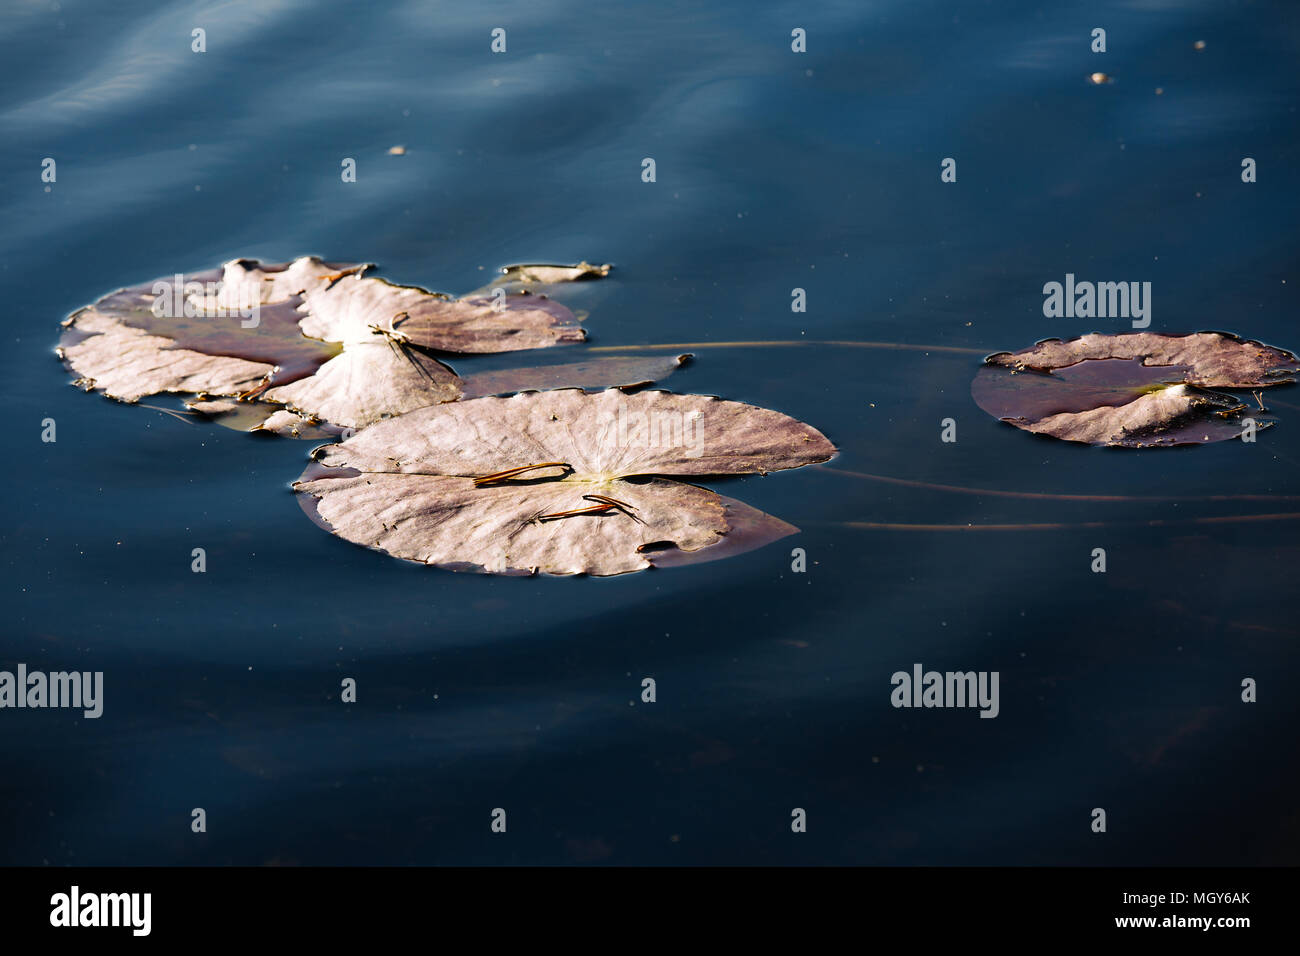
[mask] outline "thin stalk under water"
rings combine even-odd
[[[703,342],[664,344],[653,344],[591,347],[588,351],[599,352],[649,351],[717,348],[766,348],[820,346],[953,353],[986,356],[994,350],[961,347],[870,341],[828,340],[806,340],[791,340]]]
[[[1237,494],[1194,496],[1094,495],[1023,492],[969,487],[928,482],[860,472],[820,465],[815,465],[816,470],[880,482],[931,490],[974,495],[1023,499],[1101,502],[1166,502],[1177,501],[1194,502],[1231,501],[1289,501],[1300,500],[1300,495]]]
[[[904,531],[1034,531],[1085,530],[1104,528],[1125,527],[1133,528],[1211,524],[1222,524],[1300,519],[1300,512],[1177,519],[1155,519],[1135,521],[1112,521],[1064,523],[965,524],[920,524],[873,522],[800,522],[809,525],[824,525],[869,530]]]

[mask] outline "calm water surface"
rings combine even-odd
[[[1073,271],[1080,279],[1153,282],[1153,331],[1225,329],[1296,349],[1300,18],[1289,2],[937,3],[161,3],[8,0],[0,17],[0,282],[4,296],[1,366],[9,418],[0,666],[104,671],[105,715],[0,711],[0,860],[22,864],[427,863],[1296,863],[1300,844],[1296,792],[1296,519],[1190,524],[1187,518],[1300,512],[1296,501],[1076,501],[965,494],[851,477],[842,471],[1001,491],[1131,496],[1300,495],[1300,399],[1278,394],[1281,424],[1256,442],[1148,452],[1104,451],[1038,439],[984,416],[968,393],[981,354],[1126,323],[1042,317],[1042,285]],[[51,352],[65,314],[117,287],[245,256],[277,261],[304,253],[379,263],[384,276],[450,292],[469,291],[511,261],[613,261],[611,279],[572,290],[596,345],[855,339],[972,349],[975,353],[830,347],[706,348],[668,386],[771,406],[820,427],[843,451],[831,465],[714,486],[801,527],[799,537],[719,563],[605,579],[501,579],[418,569],[326,536],[303,516],[290,492],[311,444],[264,440],[79,393]],[[917,664],[1001,672],[1001,714],[891,708],[889,675]],[[850,525],[1060,524],[1058,530],[967,531],[867,529]],[[491,808],[508,809],[508,836],[489,834]],[[1107,28],[1110,53],[1088,52],[1092,27]],[[508,54],[488,52],[494,26],[508,28]],[[1091,808],[1108,809],[1109,833],[1089,832]],[[337,701],[342,678],[358,679],[358,703]],[[939,183],[941,158],[957,158],[958,183]],[[808,833],[790,833],[791,808],[808,810]],[[50,193],[39,179],[44,156],[59,163]],[[658,680],[658,703],[640,703],[642,677]],[[1258,704],[1238,700],[1245,676],[1259,681]],[[208,833],[190,833],[191,808],[207,809]],[[791,547],[807,549],[809,572],[791,573]],[[808,313],[790,312],[791,288],[807,289]],[[808,30],[808,53],[789,51],[793,27]],[[1259,182],[1239,181],[1244,156],[1258,160]],[[190,573],[193,547],[207,549],[207,574]],[[1094,547],[1107,549],[1108,573],[1089,572]],[[340,182],[342,158],[357,159],[358,182]],[[958,443],[939,443],[945,417],[957,420]],[[39,441],[43,418],[57,420],[57,444]],[[207,53],[190,52],[192,28],[207,30]],[[639,180],[645,156],[657,160],[657,183]]]

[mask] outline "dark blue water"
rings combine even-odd
[[[1153,331],[1223,329],[1297,349],[1300,18],[1290,2],[970,3],[291,3],[8,2],[0,19],[0,274],[7,443],[0,666],[104,671],[104,717],[91,721],[66,711],[0,711],[1,858],[7,863],[1296,863],[1296,581],[1300,500],[1196,501],[1210,495],[1300,496],[1300,397],[1278,393],[1281,424],[1250,443],[1140,452],[1091,449],[1033,437],[984,416],[968,393],[981,354],[1127,323],[1042,317],[1042,284],[1064,278],[1153,282]],[[613,261],[611,279],[573,290],[596,345],[853,339],[976,349],[974,353],[829,347],[705,348],[668,385],[773,407],[816,425],[843,449],[834,469],[988,490],[1190,499],[1100,502],[989,496],[890,484],[814,468],[714,486],[801,527],[800,536],[724,562],[603,579],[501,579],[420,569],[330,538],[303,516],[289,490],[311,445],[256,438],[79,393],[51,352],[65,314],[115,288],[244,256],[277,261],[305,253],[377,263],[393,279],[463,293],[511,261]],[[891,673],[924,667],[1000,672],[1001,715],[890,707]],[[1051,524],[1057,529],[974,531],[852,527],[853,522],[899,525]],[[338,701],[343,677],[357,679],[358,703]],[[1241,158],[1257,159],[1258,183],[1240,182]],[[488,51],[495,26],[507,28],[507,54]],[[1242,678],[1258,680],[1258,703],[1240,702]],[[1108,30],[1108,53],[1089,52],[1095,26]],[[790,52],[792,28],[807,29],[808,53]],[[957,159],[958,182],[940,183],[942,158]],[[808,313],[790,312],[793,287],[807,289]],[[192,548],[207,549],[207,573],[190,573]],[[791,572],[791,548],[807,549],[808,572]],[[1107,574],[1089,571],[1094,547],[1108,551]],[[1107,809],[1107,833],[1090,832],[1092,808]],[[495,807],[508,811],[506,835],[488,830]],[[790,832],[794,807],[808,811],[808,833]],[[657,703],[640,702],[644,676],[657,679]],[[192,28],[207,30],[207,53],[190,52]],[[192,808],[207,810],[207,833],[190,832]],[[42,158],[58,161],[50,192],[40,178]],[[343,158],[357,159],[357,183],[340,182]],[[957,420],[958,442],[939,442],[945,417]],[[641,182],[642,158],[656,159],[657,183]],[[40,441],[44,418],[57,420],[57,443]],[[1210,524],[1189,518],[1284,515]]]

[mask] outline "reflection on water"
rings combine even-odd
[[[14,819],[3,859],[23,863],[493,862],[1294,863],[1294,684],[1291,504],[1210,496],[1299,494],[1300,427],[1287,415],[1255,443],[1141,452],[1076,447],[1021,433],[979,411],[968,390],[981,356],[1054,335],[1123,331],[1127,321],[1044,319],[1042,285],[1066,275],[1152,283],[1152,331],[1226,330],[1296,349],[1294,251],[1298,21],[1283,2],[1236,9],[1195,2],[1105,4],[1089,12],[1108,29],[1107,85],[1090,84],[1089,21],[1031,4],[784,4],[490,5],[243,3],[199,5],[13,3],[0,28],[4,374],[13,426],[3,550],[8,586],[0,666],[104,671],[104,717],[4,710],[1,794]],[[433,289],[479,289],[508,262],[614,262],[611,277],[565,291],[599,348],[742,341],[899,342],[935,348],[702,348],[668,385],[774,408],[815,425],[844,450],[834,466],[716,483],[718,491],[799,526],[800,535],[723,561],[604,580],[504,579],[426,571],[328,537],[303,517],[287,487],[305,465],[306,444],[253,437],[78,393],[52,354],[62,317],[113,289],[243,256],[278,262],[302,254],[380,263],[382,274]],[[1000,715],[890,707],[891,673],[924,668],[1000,672]],[[1056,531],[929,532],[914,525],[1064,525]],[[844,471],[1001,492],[987,495],[867,480]],[[488,839],[489,813],[509,809],[509,843]],[[1242,678],[1260,680],[1260,704],[1240,702]],[[1113,823],[1103,839],[1087,828],[1097,805]],[[489,30],[508,29],[508,54],[491,54]],[[791,808],[808,810],[808,833],[789,833]],[[208,810],[208,834],[188,830],[195,806]],[[1258,160],[1258,183],[1240,181],[1242,157]],[[1186,522],[1182,519],[1277,514],[1257,521]],[[808,53],[789,50],[794,26],[807,29]],[[57,443],[37,440],[45,418],[57,421]],[[206,29],[207,52],[190,52],[193,28]],[[657,702],[641,701],[642,678],[656,678]],[[347,677],[358,681],[355,705],[338,699]],[[956,183],[940,182],[942,159],[956,160]],[[957,442],[940,442],[942,419],[955,419]],[[656,159],[657,182],[640,181],[644,157]],[[806,290],[807,312],[790,311],[793,288]],[[1100,546],[1108,572],[1089,571]]]

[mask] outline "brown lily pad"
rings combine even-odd
[[[540,264],[520,264],[504,267],[502,271],[503,280],[527,283],[554,284],[606,277],[612,268],[609,264],[593,265],[584,261],[572,266]]]
[[[1071,441],[1125,447],[1154,447],[1204,443],[1241,437],[1247,417],[1261,428],[1272,424],[1263,407],[1212,389],[1260,389],[1294,380],[1300,361],[1290,352],[1216,332],[1175,335],[1144,333],[1092,334],[1069,340],[1047,340],[1019,352],[990,355],[972,383],[972,397],[988,414],[1028,431]]]
[[[694,357],[689,353],[672,356],[605,356],[580,362],[506,369],[467,374],[462,377],[463,398],[471,398],[533,390],[537,391],[567,387],[576,387],[590,390],[615,387],[628,389],[660,382]]]
[[[472,296],[489,296],[499,287],[511,294],[523,294],[544,295],[566,284],[604,278],[609,275],[613,267],[609,264],[593,265],[584,261],[574,265],[532,264],[517,264],[504,267],[494,281],[467,295]]]
[[[65,319],[58,354],[78,376],[77,385],[129,403],[151,394],[182,393],[235,396],[278,382],[290,382],[309,374],[340,351],[340,346],[305,338],[299,326],[299,292],[327,275],[364,270],[366,265],[327,263],[310,256],[288,263],[265,267],[251,260],[235,260],[221,270],[167,277],[112,293]],[[248,314],[256,303],[255,317]]]
[[[564,387],[633,389],[661,381],[693,357],[688,353],[676,356],[603,356],[583,362],[493,370],[463,376],[460,385],[463,399]],[[274,434],[297,439],[314,440],[337,437],[345,431],[345,427],[262,400],[238,400],[219,398],[187,402],[187,407],[232,430]]]
[[[597,265],[581,262],[575,265],[526,264],[506,266],[492,281],[465,295],[461,299],[492,299],[505,293],[511,301],[517,298],[562,296],[566,302],[591,306],[602,297],[599,290],[604,286],[592,281],[609,277],[613,267],[609,264]],[[579,320],[585,320],[587,313],[575,307],[574,313]]]
[[[462,395],[460,379],[430,352],[480,353],[517,351],[580,342],[585,338],[577,317],[563,305],[528,289],[505,295],[471,295],[458,299],[364,275],[370,265],[327,262],[306,256],[287,263],[266,265],[251,259],[235,259],[220,270],[171,277],[116,292],[69,316],[57,354],[79,375],[75,383],[128,403],[159,392],[190,393],[200,402],[239,397],[250,407],[206,412],[231,427],[306,436],[323,424],[357,428],[425,405],[456,400]],[[609,267],[510,267],[532,282],[532,268],[551,283],[605,275]],[[541,387],[551,382],[543,372],[536,382],[515,379],[523,387]],[[583,384],[608,384],[599,374]],[[259,414],[268,425],[248,423]]]
[[[763,473],[828,460],[836,449],[818,430],[778,412],[710,397],[651,391],[629,395],[615,389],[590,393],[575,388],[430,406],[372,426],[340,444],[322,447],[295,489],[336,536],[395,556],[436,566],[501,573],[620,574],[672,561],[664,552],[698,552],[722,543],[734,531],[752,543],[792,533],[790,526],[750,510],[729,509],[726,499],[706,489],[672,480],[677,477]]]
[[[395,285],[383,279],[350,275],[305,294],[300,325],[305,336],[347,345],[374,341],[378,335],[427,349],[464,354],[518,351],[584,341],[585,335],[573,314],[562,305],[546,297],[531,295],[502,296],[499,308],[490,296],[454,299],[415,287]]]
[[[313,375],[286,386],[269,389],[262,396],[266,402],[275,403],[301,415],[345,427],[362,428],[377,421],[432,404],[455,401],[461,396],[460,380],[451,369],[419,350],[398,341],[379,336],[376,341],[349,342],[338,356],[321,366]]]
[[[1016,369],[1056,370],[1086,360],[1109,359],[1136,359],[1146,366],[1180,366],[1185,368],[1183,382],[1209,388],[1252,388],[1293,381],[1300,368],[1300,359],[1290,352],[1220,332],[1202,332],[1183,335],[1138,332],[1113,334],[1094,333],[1068,340],[1048,339],[1020,352],[995,354],[987,359],[987,365]]]
[[[254,401],[238,401],[224,398],[189,401],[185,404],[188,409],[231,430],[267,434],[306,440],[334,440],[348,435],[347,429],[298,414],[281,408],[268,413],[269,405]]]

